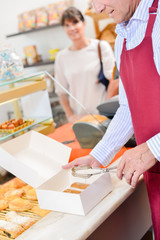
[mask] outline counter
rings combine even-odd
[[[117,178],[115,173],[111,173],[112,180],[113,184],[113,191],[107,196],[86,216],[79,216],[70,214],[66,214],[57,212],[51,212],[25,232],[16,239],[19,240],[65,240],[99,240],[104,239],[104,235],[106,240],[140,240],[146,232],[151,226],[151,222],[150,211],[147,196],[145,185],[143,179],[140,180],[139,184],[136,189],[132,189],[125,181],[124,179],[121,181]]]

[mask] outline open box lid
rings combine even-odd
[[[64,164],[67,164],[70,156],[71,148],[68,147],[50,138],[35,131],[31,131],[15,138],[4,143],[0,145],[0,165],[5,169],[24,181],[36,189],[40,185],[59,172]]]

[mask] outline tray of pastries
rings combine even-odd
[[[16,238],[39,220],[50,212],[49,210],[40,209],[38,203],[35,189],[18,178],[15,178],[0,186],[0,240],[14,239]]]
[[[34,120],[33,119],[29,119],[25,120],[21,118],[17,120],[16,119],[12,119],[4,122],[0,124],[0,133],[13,133],[22,129],[32,124],[33,124]]]

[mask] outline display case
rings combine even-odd
[[[28,75],[23,75],[20,77],[10,80],[6,80],[0,81],[0,113],[1,111],[0,118],[0,143],[23,133],[31,129],[33,129],[43,134],[48,134],[54,131],[55,126],[53,121],[52,114],[47,87],[47,77],[45,72],[41,72]]]

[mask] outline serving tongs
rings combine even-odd
[[[111,172],[109,171],[116,173],[117,166],[105,168],[92,168],[91,166],[87,165],[82,165],[80,166],[76,166],[72,168],[72,174],[74,177],[85,178],[85,179],[89,178],[94,175],[102,174],[107,172]]]

